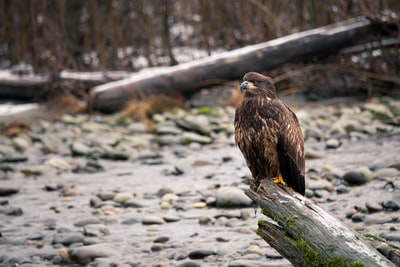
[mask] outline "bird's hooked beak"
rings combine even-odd
[[[244,92],[246,90],[256,88],[256,87],[253,82],[247,81],[243,81],[240,86],[241,93],[242,92]]]

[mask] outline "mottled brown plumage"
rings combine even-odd
[[[304,170],[305,172],[304,147],[304,142],[301,129],[297,118],[294,112],[284,103],[279,100],[276,96],[275,88],[271,79],[261,74],[253,72],[248,72],[244,77],[241,86],[243,93],[243,99],[236,110],[234,125],[235,127],[235,140],[244,157],[251,172],[254,180],[251,184],[253,190],[265,178],[277,180],[277,177],[281,176],[284,183],[303,195],[305,191]]]

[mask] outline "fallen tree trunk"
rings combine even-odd
[[[261,209],[263,214],[273,220],[259,220],[257,233],[283,256],[289,260],[295,266],[372,266],[370,267],[396,266],[366,242],[367,240],[350,229],[319,206],[308,199],[298,194],[288,187],[282,187],[276,184],[271,180],[266,180],[262,182],[262,187],[258,193],[248,189],[246,193]]]
[[[106,112],[113,112],[122,108],[130,99],[151,94],[160,94],[177,93],[185,95],[195,92],[202,88],[242,77],[245,72],[252,71],[262,71],[276,66],[283,63],[309,60],[314,57],[323,56],[338,52],[342,48],[365,41],[373,34],[381,31],[385,23],[379,22],[374,22],[365,17],[358,17],[331,25],[293,34],[263,43],[246,47],[171,67],[157,69],[135,74],[126,79],[94,87],[89,98],[89,108]]]

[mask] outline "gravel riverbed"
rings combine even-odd
[[[249,172],[233,138],[233,125],[234,107],[216,107],[185,110],[176,110],[152,116],[156,132],[148,133],[143,123],[120,119],[119,115],[65,115],[56,121],[36,120],[30,124],[31,130],[23,133],[23,125],[16,125],[7,129],[8,138],[0,134],[0,266],[63,266],[67,265],[106,266],[292,266],[256,234],[257,221],[262,217],[242,191],[248,188],[247,179]],[[376,235],[396,245],[400,245],[400,101],[385,97],[365,102],[299,106],[295,108],[305,136],[306,158],[306,195],[356,231]]]

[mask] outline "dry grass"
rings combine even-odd
[[[15,120],[2,126],[0,130],[1,134],[8,137],[15,137],[23,133],[29,132],[31,129],[31,127],[29,123],[25,121],[19,120]]]
[[[86,110],[86,104],[75,97],[71,95],[56,95],[58,96],[51,97],[48,102],[45,103],[46,109],[49,113],[50,117],[56,119],[65,114],[74,114],[78,113],[83,112]]]
[[[133,100],[121,111],[120,120],[121,122],[126,120],[128,117],[134,121],[142,122],[146,125],[149,132],[155,131],[154,125],[151,119],[154,114],[159,114],[172,109],[177,108],[184,108],[185,104],[185,99],[181,96],[152,95],[144,99],[138,100]]]

